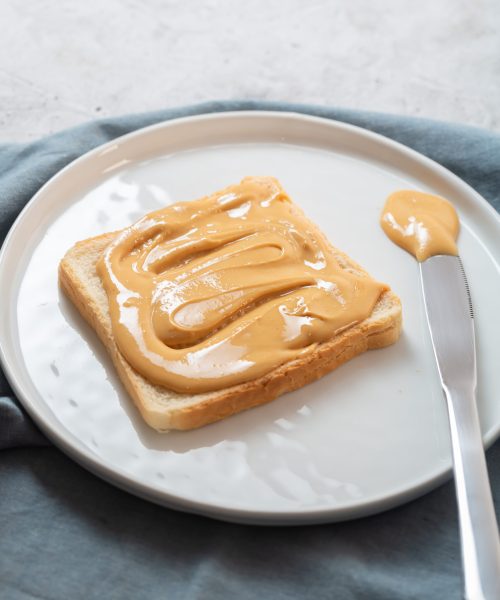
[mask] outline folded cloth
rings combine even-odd
[[[461,586],[460,552],[453,484],[446,484],[423,498],[380,515],[347,523],[293,528],[260,528],[222,523],[157,507],[116,489],[83,470],[50,445],[23,410],[0,371],[0,461],[0,597],[12,599],[134,599],[151,598],[326,599],[459,598]],[[391,137],[434,159],[464,179],[499,211],[500,207],[500,135],[467,126],[358,111],[279,103],[226,101],[97,121],[27,144],[0,145],[0,244],[21,209],[46,180],[81,154],[120,135],[160,121],[197,114],[238,110],[294,111],[352,123]],[[500,507],[500,444],[496,444],[487,454],[498,515]]]

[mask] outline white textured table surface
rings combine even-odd
[[[500,130],[500,3],[496,0],[379,0],[281,0],[204,0],[173,1],[165,0],[87,0],[83,2],[64,0],[1,0],[0,5],[0,141],[25,141],[101,116],[143,111],[209,100],[231,98],[289,100],[423,116],[463,122]]]

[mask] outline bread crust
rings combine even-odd
[[[194,395],[180,394],[150,383],[129,365],[120,352],[114,340],[106,293],[96,271],[96,263],[105,248],[118,233],[113,232],[76,243],[66,254],[59,265],[59,281],[62,289],[84,318],[96,332],[102,342],[106,347],[120,378],[145,421],[157,431],[194,429],[222,419],[247,409],[267,403],[287,392],[295,390],[323,376],[349,360],[368,350],[382,348],[396,342],[400,335],[402,323],[402,313],[400,299],[390,290],[382,293],[370,317],[362,322],[336,335],[332,340],[319,344],[311,352],[277,367],[262,377],[218,391]],[[365,271],[346,255],[334,249],[337,258],[344,268],[366,275]]]

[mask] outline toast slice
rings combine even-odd
[[[330,340],[317,345],[311,352],[277,367],[259,378],[221,390],[192,395],[179,393],[151,383],[131,367],[120,352],[114,340],[107,296],[96,270],[96,265],[104,250],[118,233],[106,234],[79,242],[69,250],[59,265],[59,281],[63,290],[86,320],[93,328],[107,349],[122,381],[145,421],[157,431],[194,429],[256,406],[269,402],[282,394],[299,388],[321,377],[351,359],[367,350],[381,348],[394,343],[400,335],[402,319],[401,305],[398,297],[390,290],[383,292],[378,300],[370,317],[336,335]],[[335,256],[341,267],[366,277],[366,272],[342,252],[334,249]]]

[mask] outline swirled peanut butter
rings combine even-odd
[[[432,256],[439,255],[457,255],[458,251],[455,243],[459,229],[459,221],[457,213],[451,203],[438,196],[411,190],[402,190],[394,193],[388,197],[381,215],[381,225],[386,234],[392,241],[412,254],[421,262]]]
[[[345,267],[345,259],[337,255],[323,236],[288,198],[276,180],[264,177],[245,179],[239,184],[200,200],[175,204],[146,216],[120,233],[105,251],[98,265],[98,271],[108,296],[114,338],[120,351],[131,365],[149,381],[180,392],[199,393],[227,387],[257,378],[277,366],[311,351],[315,346],[369,316],[385,286],[366,275]]]

